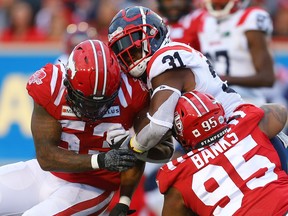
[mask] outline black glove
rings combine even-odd
[[[106,169],[110,171],[117,171],[119,172],[124,171],[133,167],[134,166],[137,159],[131,150],[127,149],[121,149],[115,150],[117,149],[113,149],[105,153],[100,153],[98,156],[98,162],[99,168]]]
[[[111,211],[109,215],[110,216],[124,216],[133,214],[133,213],[137,211],[135,210],[129,210],[129,207],[126,205],[121,203],[117,203],[113,209]]]

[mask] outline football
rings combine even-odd
[[[140,160],[152,163],[165,163],[169,161],[173,155],[174,151],[174,147],[173,143],[167,140],[166,140],[161,143],[159,143],[155,146],[149,150],[141,154],[137,154],[136,157]]]

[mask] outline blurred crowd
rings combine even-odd
[[[132,5],[141,5],[146,6],[157,12],[157,0],[120,0],[116,1],[112,0],[2,0],[0,3],[0,42],[41,42],[50,41],[61,42],[66,32],[66,27],[72,23],[76,24],[82,22],[86,22],[97,30],[97,38],[107,42],[107,31],[108,25],[112,18],[120,8]],[[274,36],[284,38],[288,38],[288,0],[253,0],[252,3],[265,8],[270,13],[274,23]],[[201,7],[202,0],[193,0],[194,8]]]
[[[149,6],[149,7],[154,5],[154,0],[144,1],[129,1],[121,0],[117,1],[107,0],[40,0],[2,0],[0,3],[0,42],[13,42],[18,41],[33,42],[56,41],[61,41],[65,35],[66,29],[67,26],[72,23],[76,24],[81,22],[85,22],[97,29],[97,38],[107,41],[107,31],[108,25],[112,18],[120,8],[133,4],[139,4]]]

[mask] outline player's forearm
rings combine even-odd
[[[52,148],[47,148],[37,149],[37,159],[42,169],[46,171],[68,172],[78,172],[89,171],[93,170],[92,166],[91,165],[91,155],[82,154],[77,154],[73,152],[57,147],[50,147]]]
[[[120,194],[120,198],[127,197],[131,199],[132,199],[133,194],[140,181],[144,171],[145,166],[145,162],[141,161],[137,161],[136,166],[126,171],[121,173],[121,181]],[[125,204],[127,205],[128,204],[124,203]]]

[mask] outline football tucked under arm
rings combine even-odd
[[[172,138],[167,138],[167,139],[159,143],[158,144],[147,151],[143,153],[139,154],[136,154],[136,157],[140,160],[147,162],[154,163],[165,163],[169,162],[174,152],[174,145],[172,141]]]
[[[141,154],[134,152],[135,156],[139,159],[146,162],[157,163],[164,163],[168,162],[171,157],[172,157],[174,150],[173,144],[171,140],[171,136],[167,133],[167,136],[158,144],[152,148],[148,151],[144,152]],[[128,149],[130,140],[131,139],[130,132],[124,128],[121,124],[117,123],[116,123],[109,128],[107,132],[106,142],[107,142],[109,146],[113,149]]]

